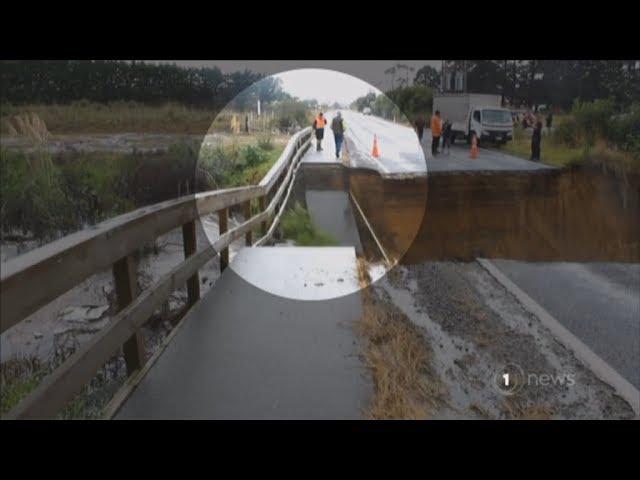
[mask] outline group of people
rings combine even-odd
[[[434,157],[441,153],[438,149],[442,141],[442,153],[446,151],[450,154],[450,149],[452,133],[452,125],[448,118],[443,122],[441,117],[440,110],[436,110],[430,121],[430,128],[432,135],[432,141],[431,150]],[[340,158],[341,151],[344,140],[344,135],[346,128],[341,112],[337,112],[336,116],[332,120],[330,127],[334,134],[336,158]],[[540,161],[540,157],[542,133],[542,122],[537,120],[533,130],[531,148],[531,161]],[[313,125],[316,138],[316,148],[318,152],[322,150],[322,141],[324,137],[324,130],[328,122],[321,111],[314,120]],[[414,122],[415,128],[420,142],[422,143],[426,123],[423,115],[418,115]],[[550,113],[547,117],[546,122],[547,130],[551,129],[554,114]]]
[[[447,119],[442,123],[440,111],[436,110],[430,121],[430,128],[432,135],[432,143],[431,150],[434,157],[441,152],[437,149],[442,141],[442,153],[446,150],[449,154],[452,136],[452,123]],[[531,147],[531,161],[540,161],[541,155],[542,125],[541,121],[536,120],[533,129]],[[426,124],[423,115],[418,115],[413,123],[421,144]],[[550,111],[546,118],[546,127],[547,131],[551,131],[553,120],[553,113]]]
[[[338,111],[336,115],[332,120],[330,129],[333,131],[335,143],[335,154],[336,158],[340,158],[341,149],[344,141],[345,124],[341,112]],[[323,150],[322,145],[322,141],[324,137],[324,129],[328,122],[321,111],[314,120],[313,124],[313,128],[315,132],[316,140],[316,150],[319,152]]]
[[[444,124],[441,117],[440,111],[436,109],[436,111],[430,120],[430,128],[432,135],[432,155],[435,156],[441,152],[438,149],[442,140],[442,153],[446,150],[450,154],[450,149],[452,133],[452,125],[449,119],[445,119]],[[415,128],[420,142],[422,143],[422,140],[426,123],[424,117],[419,114],[414,123]]]

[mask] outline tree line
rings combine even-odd
[[[221,108],[241,92],[262,78],[261,74],[246,70],[225,74],[218,68],[185,68],[167,64],[156,64],[139,61],[1,61],[0,102],[17,105],[38,103],[47,104],[65,104],[80,100],[102,103],[117,101],[133,101],[148,104],[160,104],[168,102],[176,102],[196,107]],[[259,95],[264,96],[263,101],[272,101],[280,92],[278,82],[263,84]]]
[[[611,99],[619,110],[627,110],[631,104],[640,101],[640,61],[636,60],[457,60],[443,62],[446,71],[467,71],[467,91],[475,93],[487,93],[500,94],[505,104],[536,109],[540,105],[555,106],[566,110],[572,107],[576,100],[589,102],[598,99]],[[426,85],[436,88],[440,87],[440,72],[431,66],[427,66],[417,72],[413,83]]]

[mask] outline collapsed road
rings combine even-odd
[[[291,159],[286,171],[299,172],[292,189],[283,182],[278,188],[290,206],[294,200],[305,204],[314,223],[333,234],[340,246],[304,248],[269,244],[229,250],[229,265],[207,295],[191,309],[142,371],[132,377],[108,415],[126,418],[633,418],[638,415],[637,398],[624,394],[580,359],[540,318],[475,259],[514,259],[522,262],[612,260],[637,263],[637,228],[629,221],[637,212],[637,201],[626,196],[621,210],[608,182],[572,174],[481,149],[477,164],[465,157],[465,147],[453,146],[451,157],[426,158],[411,128],[347,111],[347,155],[336,162],[330,131],[325,138],[325,152],[306,151],[299,166]],[[406,358],[406,345],[417,339],[419,363],[394,363],[393,358]],[[577,249],[574,241],[596,224],[597,235]],[[585,206],[585,195],[598,215],[585,219],[574,206]],[[373,307],[384,314],[376,320],[379,330],[364,328]],[[226,209],[212,242],[220,242],[227,228]],[[249,219],[237,209],[229,212],[235,226]],[[506,373],[512,374],[516,389],[507,391],[501,383]],[[375,157],[369,153],[373,134],[378,138],[381,154]],[[615,329],[616,317],[594,319]],[[604,339],[603,349],[614,349],[615,335]],[[399,392],[404,395],[400,407],[392,402]],[[413,379],[400,387],[403,377]]]

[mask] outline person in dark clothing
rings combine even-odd
[[[549,111],[549,113],[546,118],[546,128],[548,132],[551,130],[553,121],[553,112],[551,111]]]
[[[448,118],[446,119],[443,125],[443,130],[442,135],[443,141],[442,150],[443,154],[446,148],[449,154],[450,152],[451,139],[452,129],[452,125]]]
[[[317,142],[317,151],[322,151],[321,143],[324,137],[324,129],[327,123],[326,119],[324,117],[322,112],[320,112],[314,121],[313,125]]]
[[[535,125],[532,136],[531,151],[531,161],[539,162],[541,157],[541,144],[542,128],[542,124],[539,120]]]
[[[342,117],[341,112],[337,112],[337,115],[333,119],[331,124],[331,128],[333,132],[334,136],[336,152],[336,158],[340,157],[341,148],[343,143],[345,130],[344,121]]]
[[[422,143],[423,133],[424,135],[424,130],[426,122],[423,116],[422,115],[418,115],[414,122],[414,124],[419,140],[420,143]]]
[[[245,133],[249,134],[249,119],[248,115],[245,115]]]

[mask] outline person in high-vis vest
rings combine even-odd
[[[431,119],[430,126],[432,137],[432,155],[434,156],[438,154],[438,146],[440,141],[440,137],[442,132],[442,123],[440,113],[437,109],[435,113]]]
[[[313,126],[315,132],[317,143],[317,151],[322,151],[321,143],[324,137],[324,129],[327,123],[322,112],[320,112],[314,121]]]

